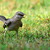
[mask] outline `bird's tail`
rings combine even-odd
[[[3,16],[0,15],[0,21],[6,22],[4,21],[8,20]]]

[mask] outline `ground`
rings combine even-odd
[[[26,17],[22,19],[23,24],[22,28],[19,28],[18,34],[19,34],[18,38],[15,34],[14,36],[15,32],[13,31],[9,32],[11,31],[7,31],[5,37],[4,34],[4,30],[2,26],[3,26],[3,22],[0,21],[0,50],[50,50],[50,0],[46,1],[48,0],[35,0],[37,1],[31,0],[26,0],[28,1],[22,0],[10,0],[12,1],[8,0],[1,0],[0,3],[0,8],[1,6],[0,11],[0,15],[4,15],[6,18],[10,18],[14,16],[13,15],[18,11],[20,11],[26,14],[25,15],[24,17]]]

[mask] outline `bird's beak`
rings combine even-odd
[[[22,17],[25,18],[25,16]]]
[[[24,19],[25,17],[25,13],[23,17]]]

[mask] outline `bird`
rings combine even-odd
[[[14,16],[12,18],[8,19],[4,16],[0,15],[0,21],[3,21],[4,25],[3,23],[3,27],[4,29],[7,28],[7,30],[12,31],[16,31],[17,37],[18,35],[18,30],[20,26],[21,28],[23,24],[21,20],[23,17],[24,19],[24,15],[26,15],[22,12],[18,11],[19,12],[16,12]]]

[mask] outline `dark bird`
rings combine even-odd
[[[4,16],[0,15],[0,20],[4,22],[3,28],[5,29],[7,26],[7,30],[12,31],[16,31],[16,32],[18,36],[18,31],[19,27],[22,27],[22,23],[21,19],[23,18],[24,14],[23,12],[16,12],[16,14],[10,19],[6,19]]]

